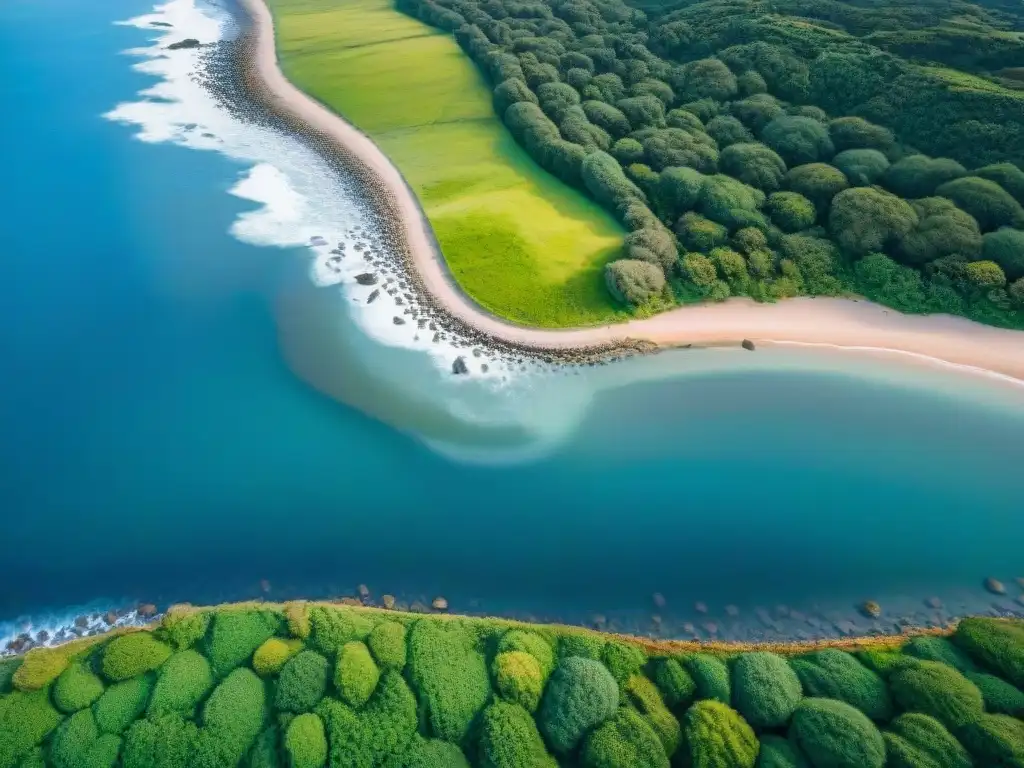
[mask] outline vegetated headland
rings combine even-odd
[[[1024,766],[1024,623],[1017,620],[963,619],[951,633],[845,643],[845,647],[794,646],[759,648],[652,643],[578,628],[294,601],[286,604],[252,603],[207,608],[175,606],[151,627],[118,631],[0,661],[0,768],[85,765],[142,768],[189,766],[406,766],[413,768],[576,766],[583,768],[668,768],[672,765],[742,768],[758,766],[880,768],[884,766]]]
[[[549,142],[587,165],[586,193],[614,210],[628,230],[623,253],[605,272],[614,295],[632,295],[610,325],[552,331],[520,324],[529,317],[501,310],[500,301],[459,277],[476,267],[447,261],[447,245],[438,246],[428,217],[437,200],[431,175],[420,170],[432,163],[411,138],[417,131],[400,120],[406,100],[398,86],[379,92],[360,80],[351,52],[383,45],[394,55],[400,35],[377,17],[392,11],[374,4],[365,25],[352,24],[343,47],[335,49],[338,25],[351,17],[316,0],[275,0],[273,6],[287,38],[278,42],[285,65],[321,104],[295,87],[278,68],[272,17],[262,0],[244,0],[253,23],[248,54],[253,96],[316,135],[318,143],[362,168],[387,236],[428,306],[483,337],[549,353],[570,350],[752,343],[789,342],[899,351],[1024,378],[1024,336],[947,315],[952,312],[1007,326],[1020,325],[1014,277],[1020,204],[992,179],[952,173],[928,188],[914,187],[913,206],[879,185],[853,185],[842,171],[821,161],[848,151],[882,158],[887,180],[924,173],[916,164],[933,162],[899,142],[891,130],[857,117],[830,120],[821,108],[783,102],[757,86],[778,56],[813,93],[813,67],[782,49],[758,44],[722,55],[742,77],[717,58],[674,65],[638,41],[653,34],[633,30],[644,15],[619,4],[601,5],[610,22],[594,9],[589,22],[562,20],[553,4],[511,15],[492,6],[500,21],[472,3],[459,6],[506,42],[495,44],[457,12],[434,5],[404,9],[452,25],[459,18],[457,38],[478,61],[487,60],[498,106],[510,88],[518,94],[501,110],[511,131],[545,168]],[[635,175],[640,165],[656,177],[644,191],[600,145],[582,150],[560,136],[530,85],[548,95],[549,111],[599,137],[616,133],[593,122],[598,114],[616,117],[619,149],[635,144],[660,162],[638,154],[625,168]],[[508,252],[474,235],[472,247],[455,247],[457,259],[483,259],[501,290],[539,273],[532,267],[505,273]],[[968,202],[935,195],[958,185],[990,191],[1007,213],[984,234]],[[740,152],[771,159],[775,179],[755,177],[727,159]],[[452,219],[439,232],[489,232],[487,193],[482,193],[469,231]],[[618,30],[630,44],[616,41],[611,31],[600,56],[592,48],[600,34],[577,38],[572,25]],[[906,250],[914,242],[923,249],[917,270],[882,253],[883,246]],[[388,55],[393,70],[429,70],[434,59]],[[947,312],[935,318],[895,312],[873,303],[843,297],[851,288],[906,312]],[[983,171],[1011,187],[1020,170],[1005,162]],[[347,104],[368,118],[368,135],[341,119]],[[775,223],[790,206],[805,210],[800,226]],[[534,321],[551,326],[574,320],[562,310]],[[725,81],[717,100],[704,93],[714,73]],[[379,123],[382,147],[396,146],[398,168],[373,141]],[[964,276],[980,271],[995,276],[982,289]],[[600,98],[604,82],[619,96],[615,106]],[[655,313],[689,297],[702,303]],[[1018,94],[996,89],[996,96],[1022,105]],[[926,295],[949,298],[949,305],[924,304]],[[533,186],[530,194],[552,195],[553,186]],[[724,124],[738,136],[711,137]],[[353,68],[340,80],[333,74],[348,61]],[[892,291],[921,302],[887,300]],[[768,131],[764,144],[752,140],[758,128]],[[716,172],[722,162],[741,178]],[[675,88],[653,75],[675,76]],[[532,65],[544,73],[522,80]],[[789,141],[818,148],[786,149]],[[692,147],[672,149],[686,135]],[[740,81],[755,91],[741,98]],[[953,161],[935,160],[942,167],[961,167]],[[762,301],[808,294],[769,305]],[[514,289],[510,302],[526,308]],[[885,223],[894,210],[904,220]],[[458,209],[477,199],[469,194]]]

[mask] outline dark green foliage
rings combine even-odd
[[[495,110],[499,115],[504,115],[509,106],[519,102],[538,103],[537,96],[530,90],[525,81],[517,78],[512,78],[502,81],[495,89],[493,95]]]
[[[743,285],[748,278],[747,263],[741,254],[729,248],[720,247],[714,249],[710,252],[709,257],[715,267],[716,273],[731,284]]]
[[[264,684],[251,669],[235,669],[211,693],[202,710],[202,759],[205,764],[224,766],[234,766],[241,760],[264,727],[267,711],[267,705]]]
[[[949,728],[956,728],[974,719],[983,712],[983,699],[977,687],[954,669],[940,662],[926,661],[917,661],[903,666],[892,674],[889,679],[890,688],[897,705],[905,711],[919,712],[930,715]]]
[[[688,706],[695,696],[697,690],[696,685],[689,673],[684,669],[677,659],[669,658],[662,658],[653,662],[653,679],[667,705],[674,708]]]
[[[783,657],[767,652],[742,653],[734,662],[732,668],[732,700],[736,709],[753,727],[761,729],[781,727],[785,725],[802,697],[801,684],[796,674]]]
[[[698,207],[699,212],[708,218],[721,224],[732,230],[750,226],[767,226],[767,219],[759,210],[765,199],[764,193],[733,178],[722,174],[717,174],[707,178],[703,187],[702,195]]]
[[[611,148],[611,153],[620,164],[624,166],[642,162],[644,158],[644,149],[642,144],[634,139],[628,138],[619,139]]]
[[[403,625],[396,622],[387,621],[376,625],[367,638],[367,644],[374,658],[379,666],[386,669],[402,670],[405,666],[407,658],[406,635],[406,629]]]
[[[737,78],[738,91],[741,96],[748,96],[767,92],[767,85],[763,77],[757,71],[749,70],[740,74]]]
[[[309,610],[312,646],[323,654],[331,656],[337,654],[345,643],[355,640],[365,640],[373,628],[373,622],[366,616],[355,611],[342,608],[315,606]]]
[[[48,688],[29,692],[16,691],[0,699],[0,768],[13,768],[59,724],[62,716],[50,703]]]
[[[1024,277],[1024,231],[1007,227],[1003,227],[994,232],[990,232],[984,235],[982,253],[986,260],[993,261],[1001,266],[1009,280],[1013,280]]]
[[[656,97],[648,94],[619,100],[616,105],[626,117],[634,130],[646,127],[665,127],[665,110],[664,103]]]
[[[716,168],[719,155],[710,138],[701,133],[692,133],[676,127],[657,131],[645,137],[642,142],[646,159],[654,169],[659,171],[669,167],[678,166],[692,167],[702,172],[713,172]],[[641,135],[635,132],[633,136]]]
[[[89,706],[100,697],[104,690],[102,681],[85,666],[79,663],[72,663],[58,678],[53,689],[53,701],[60,710],[67,713],[75,712]]]
[[[949,666],[964,674],[975,671],[976,667],[966,653],[955,645],[948,638],[932,636],[920,636],[911,639],[902,648],[903,653],[921,660],[940,662]]]
[[[825,649],[791,659],[790,663],[799,677],[805,696],[836,699],[851,705],[873,720],[882,721],[888,720],[892,714],[892,703],[884,680],[877,674],[864,666],[848,653],[835,649]]]
[[[684,749],[688,751],[689,763],[694,768],[754,768],[760,746],[752,729],[737,712],[719,701],[699,701],[688,709],[683,719]]]
[[[957,730],[956,734],[960,742],[976,760],[978,765],[985,768],[991,766],[1001,768],[1024,768],[1024,722],[1006,715],[989,714],[981,716],[976,720]]]
[[[24,691],[30,691],[39,690],[53,682],[68,667],[68,655],[63,649],[39,647],[29,650],[23,658],[22,662],[14,671],[11,679],[14,688]]]
[[[596,660],[600,660],[606,642],[604,638],[595,633],[574,632],[562,637],[558,647],[560,658],[577,657]]]
[[[323,721],[314,713],[302,713],[292,720],[287,729],[284,742],[285,751],[288,757],[288,764],[290,768],[320,768],[326,764],[328,748]]]
[[[147,712],[150,717],[168,713],[178,713],[185,717],[191,717],[196,707],[213,687],[213,677],[210,665],[205,657],[193,650],[186,650],[173,654],[159,671]]]
[[[1024,277],[1018,279],[1008,286],[1007,291],[1009,299],[1018,307],[1024,307]]]
[[[590,122],[602,128],[614,139],[622,138],[630,132],[631,128],[629,121],[621,111],[611,104],[600,101],[589,100],[583,102],[582,107],[586,116]]]
[[[589,729],[593,729],[613,716],[618,706],[619,696],[618,686],[613,676],[599,661],[577,657],[570,657],[562,660],[551,675],[542,702],[539,718],[541,728],[553,749],[558,752],[570,752]]]
[[[222,677],[248,661],[259,646],[276,633],[281,624],[280,618],[268,611],[223,611],[217,612],[211,623],[206,653],[215,676]]]
[[[35,747],[20,763],[18,768],[46,768],[46,764],[45,755],[42,747]]]
[[[761,134],[762,141],[777,152],[789,166],[793,166],[827,160],[831,158],[835,151],[827,128],[821,123],[809,117],[784,115],[776,118],[766,125]]]
[[[829,216],[830,233],[844,250],[851,254],[859,256],[869,253],[885,251],[904,239],[919,224],[917,213],[909,203],[876,187],[862,187],[842,191],[834,198]]]
[[[550,643],[538,634],[527,630],[513,629],[505,632],[500,639],[497,650],[500,653],[514,651],[521,651],[529,654],[537,661],[543,677],[545,681],[555,667],[555,655]]]
[[[681,214],[691,210],[700,200],[703,194],[706,177],[698,171],[692,168],[666,168],[660,175],[658,183],[657,197],[661,210],[672,220]]]
[[[845,175],[850,185],[855,186],[870,186],[879,182],[884,176],[890,165],[889,160],[880,151],[873,149],[850,149],[838,153],[832,160],[832,164]]]
[[[691,283],[704,295],[709,295],[718,283],[718,273],[714,262],[709,258],[699,253],[686,253],[681,260],[681,270],[683,277]]]
[[[344,645],[339,653],[335,669],[334,684],[342,700],[346,703],[357,708],[366,703],[375,689],[380,677],[380,673],[366,645],[358,641],[352,641]]]
[[[641,675],[637,674],[630,677],[622,687],[625,698],[644,719],[657,736],[666,754],[670,757],[675,753],[680,744],[681,732],[679,723],[666,706],[655,684]]]
[[[559,125],[559,131],[566,140],[573,143],[586,150],[598,149],[606,152],[611,147],[611,139],[607,132],[588,121],[581,108],[576,107],[570,110],[561,121]]]
[[[177,605],[171,607],[164,615],[161,621],[160,634],[175,648],[179,650],[190,648],[203,638],[206,633],[210,620],[210,611],[199,610],[187,605]]]
[[[301,652],[288,661],[281,671],[275,693],[275,708],[289,712],[303,712],[310,711],[324,695],[327,685],[330,666],[326,658],[315,652],[307,650]]]
[[[955,254],[972,259],[979,257],[982,250],[982,237],[976,221],[967,213],[961,210],[946,198],[934,197],[915,200],[911,204],[918,218],[917,225],[899,241],[896,252],[901,262],[913,265],[920,265],[938,258]]]
[[[727,705],[731,703],[731,687],[729,670],[726,664],[719,658],[705,654],[694,654],[685,658],[683,662],[686,669],[694,680],[698,699],[712,699]]]
[[[460,749],[455,745],[436,739],[424,739],[417,734],[410,743],[407,752],[401,757],[384,764],[384,768],[470,768],[470,764]]]
[[[152,676],[145,675],[116,683],[107,688],[94,705],[93,709],[99,729],[102,733],[119,734],[124,732],[146,709],[153,683]]]
[[[409,633],[409,666],[410,680],[415,688],[433,733],[441,739],[455,743],[462,743],[474,718],[482,711],[492,693],[485,656],[477,649],[475,639],[468,629],[452,621],[444,625],[419,620]]]
[[[587,190],[597,201],[616,211],[620,211],[633,201],[645,202],[645,197],[638,187],[627,178],[614,158],[604,152],[594,151],[583,160],[581,175]]]
[[[530,153],[540,155],[542,150],[549,144],[561,138],[557,127],[536,104],[521,101],[511,105],[504,114],[504,122],[515,139]]]
[[[690,212],[682,215],[676,223],[675,231],[680,243],[688,250],[707,252],[721,245],[725,245],[729,240],[729,230],[717,222],[704,217],[697,213]]]
[[[918,154],[908,156],[891,165],[884,176],[883,183],[890,190],[903,198],[919,198],[933,195],[941,185],[965,175],[966,171],[962,165],[948,158],[932,158]]]
[[[696,133],[705,131],[704,125],[700,118],[691,112],[681,109],[672,109],[666,115],[666,124],[670,127],[678,128]]]
[[[893,720],[888,731],[883,734],[888,758],[887,763],[888,768],[972,768],[973,764],[967,752],[940,722],[924,714],[908,713]]]
[[[885,745],[882,735],[864,713],[841,701],[831,699],[809,698],[802,701],[793,714],[789,735],[815,768],[882,768],[885,762]]]
[[[0,695],[5,694],[11,691],[13,687],[13,678],[15,673],[22,663],[22,658],[18,657],[12,658],[0,659]]]
[[[263,730],[254,742],[242,764],[243,768],[283,768],[284,762],[279,753],[280,727],[276,724],[272,724]]]
[[[835,274],[839,261],[839,251],[832,241],[806,235],[784,235],[780,240],[779,245],[783,256],[797,265],[804,284],[804,290],[812,296],[834,296],[842,292],[842,285]]]
[[[744,125],[758,135],[770,122],[784,114],[784,109],[777,99],[768,94],[757,94],[741,100],[732,102],[729,107],[732,115],[739,119]]]
[[[105,648],[102,663],[103,672],[106,677],[115,682],[129,679],[158,668],[169,658],[172,652],[168,646],[158,641],[149,632],[141,631],[114,638]]]
[[[978,618],[970,618],[961,620],[953,637],[955,643],[980,665],[1019,687],[1024,687],[1024,627],[1018,622],[1009,622]]]
[[[807,229],[815,224],[817,213],[815,206],[809,199],[796,192],[783,191],[771,194],[766,201],[765,209],[774,224],[784,232],[791,233]]]
[[[603,73],[592,78],[583,95],[586,100],[594,100],[608,104],[612,104],[625,97],[625,88],[619,76],[613,73]]]
[[[1011,684],[993,675],[975,672],[965,672],[966,677],[978,688],[982,695],[986,711],[990,713],[1011,715],[1017,717],[1024,716],[1024,693]]]
[[[540,768],[556,768],[556,762],[547,752],[536,725],[530,713],[519,705],[498,700],[484,711],[482,719],[480,750],[480,763],[483,768],[518,768],[522,766],[536,766]]]
[[[53,736],[49,750],[50,763],[56,768],[112,768],[117,760],[121,740],[115,735],[100,733],[91,710],[81,710],[62,723]]]
[[[753,142],[753,135],[737,118],[731,115],[719,115],[710,120],[707,124],[706,131],[717,143],[719,148],[723,149],[733,144]]]
[[[779,190],[786,172],[786,164],[776,152],[763,144],[757,143],[737,143],[727,146],[720,156],[720,166],[723,171],[746,184],[768,192]]]
[[[572,107],[580,105],[581,101],[579,93],[570,85],[558,82],[541,84],[537,90],[537,97],[543,111],[556,123],[561,121]]]
[[[707,58],[688,63],[681,68],[672,83],[679,101],[685,103],[707,98],[720,102],[728,100],[738,92],[738,85],[735,76],[721,60],[714,58]]]
[[[1004,226],[1019,227],[1024,228],[1024,208],[1007,192],[995,182],[975,176],[967,176],[943,184],[936,190],[936,194],[950,199],[974,217],[983,231],[991,231]]]
[[[734,234],[732,239],[734,244],[738,250],[745,254],[749,254],[755,251],[766,249],[768,246],[767,236],[761,230],[751,227],[747,227],[739,230]]]
[[[875,150],[881,153],[888,151],[892,146],[894,139],[892,132],[886,128],[869,122],[859,117],[841,117],[829,122],[828,126],[833,145],[838,152],[862,149]]]
[[[778,736],[768,735],[761,738],[760,747],[756,768],[812,768],[807,760],[791,742]]]
[[[835,196],[849,187],[848,181],[843,173],[833,166],[823,163],[811,163],[793,168],[787,173],[785,184],[788,189],[803,195],[814,203],[819,212],[826,211]]]
[[[122,768],[178,768],[197,764],[200,738],[199,730],[195,724],[175,714],[167,714],[154,719],[137,720],[129,729],[125,737],[122,754]]]
[[[1018,202],[1024,205],[1024,170],[1009,162],[1004,162],[986,166],[973,171],[972,175],[992,181],[996,183],[1015,198]]]
[[[702,122],[706,123],[721,112],[719,103],[711,99],[701,99],[696,101],[682,104],[680,109],[690,112],[699,118]]]
[[[584,768],[618,768],[623,765],[632,768],[669,768],[669,759],[659,739],[646,720],[637,713],[627,708],[621,708],[614,718],[599,726],[585,738],[580,760]]]
[[[908,662],[908,657],[898,651],[882,649],[870,649],[856,652],[855,657],[869,669],[875,672],[885,679],[903,664]]]

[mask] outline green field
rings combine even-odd
[[[600,324],[626,315],[614,306],[604,286],[603,266],[618,253],[624,231],[602,208],[541,170],[510,136],[493,112],[490,89],[452,38],[400,13],[386,0],[272,0],[279,56],[285,73],[298,87],[325,103],[369,135],[396,164],[422,202],[456,281],[474,300],[497,315],[524,324],[550,327]]]

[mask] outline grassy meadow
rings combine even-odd
[[[497,315],[522,324],[551,327],[600,324],[625,317],[604,287],[603,266],[618,254],[624,232],[608,212],[539,168],[514,140],[493,112],[490,89],[451,36],[397,12],[387,0],[271,0],[279,54],[285,74],[299,87],[339,113],[370,136],[399,168],[423,204],[455,280],[475,301]]]

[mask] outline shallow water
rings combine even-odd
[[[490,374],[455,379],[447,371],[456,352],[391,324],[391,312],[365,311],[351,275],[325,272],[323,250],[302,247],[314,233],[333,238],[361,219],[359,206],[302,145],[220,114],[189,76],[196,54],[182,50],[169,59],[118,55],[158,35],[217,34],[221,12],[196,14],[188,0],[175,0],[163,13],[175,32],[112,24],[151,11],[137,0],[85,5],[65,0],[17,1],[0,6],[0,70],[20,73],[0,85],[7,110],[0,139],[11,151],[0,197],[0,353],[4,374],[0,408],[0,509],[3,514],[0,622],[95,600],[211,601],[253,596],[266,578],[274,596],[341,594],[361,583],[412,598],[444,593],[456,610],[496,611],[582,621],[599,611],[638,631],[651,631],[652,592],[668,598],[663,633],[678,634],[699,599],[730,633],[751,632],[755,607],[783,603],[838,618],[867,596],[881,599],[891,615],[917,612],[920,621],[993,606],[980,580],[1024,574],[1018,469],[1024,465],[1024,392],[1005,384],[913,362],[802,349],[678,351],[579,372],[517,371],[495,360]],[[948,610],[924,614],[923,599],[941,596]],[[740,607],[739,619],[724,618],[725,604]]]

